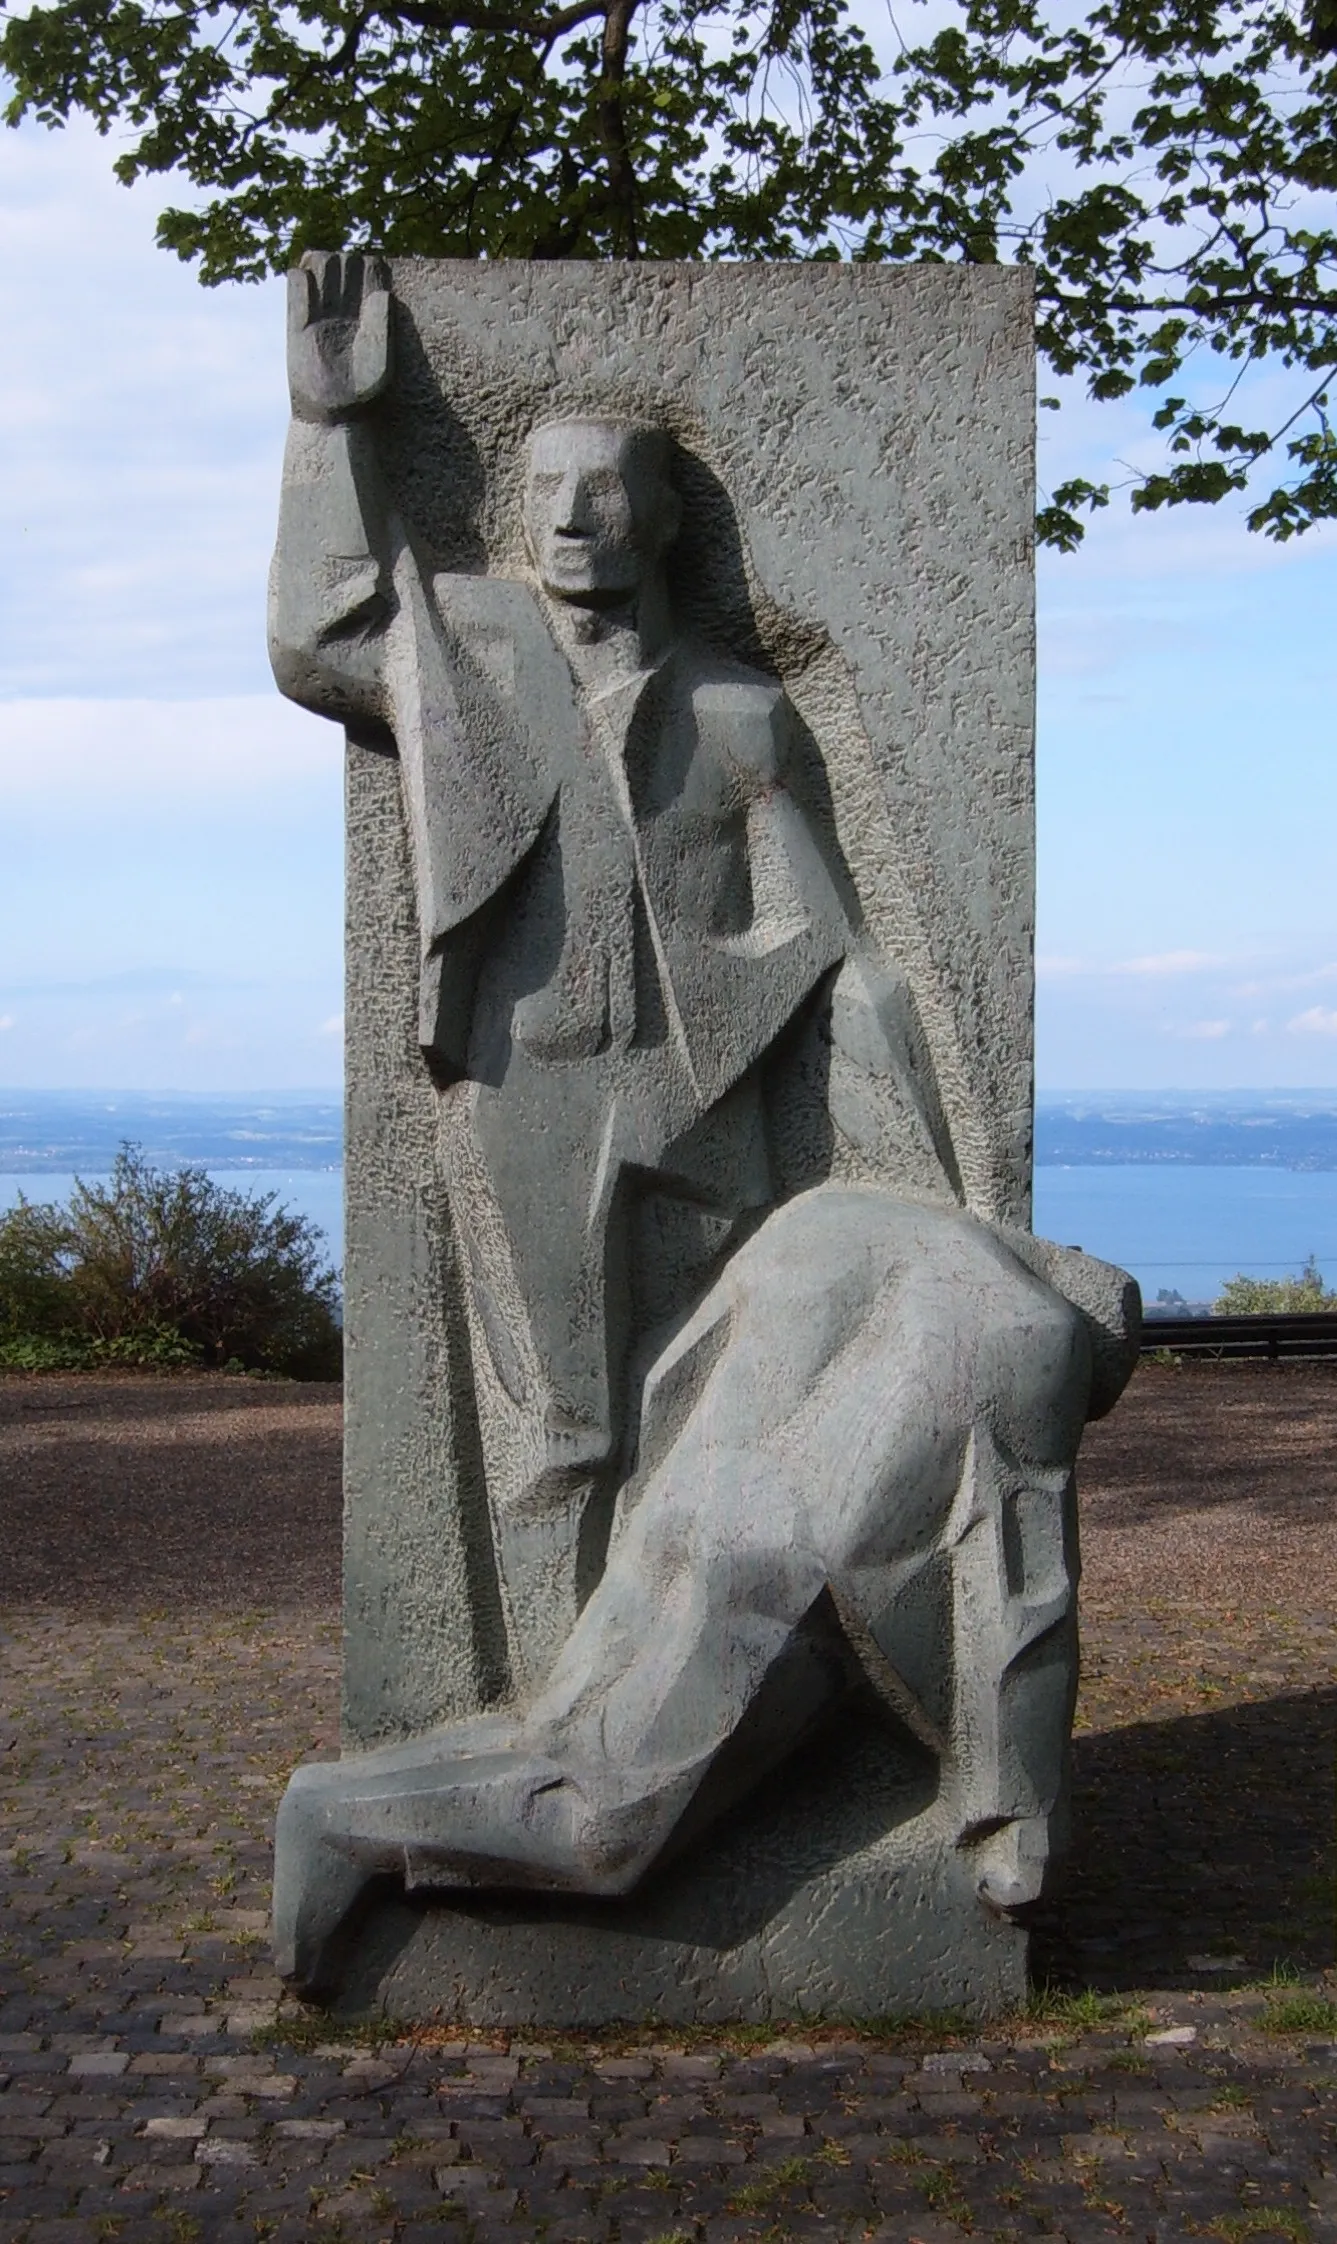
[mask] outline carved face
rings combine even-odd
[[[665,476],[662,439],[652,430],[614,423],[573,421],[547,424],[534,431],[529,448],[524,525],[530,552],[543,587],[551,596],[577,603],[597,605],[629,598],[657,563],[677,532],[680,505]]]

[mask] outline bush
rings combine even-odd
[[[1215,1313],[1225,1315],[1316,1312],[1337,1308],[1337,1292],[1326,1291],[1315,1259],[1311,1254],[1298,1276],[1275,1280],[1254,1279],[1241,1274],[1228,1281],[1214,1304]]]
[[[328,1263],[321,1234],[309,1219],[278,1205],[277,1196],[224,1190],[200,1168],[155,1171],[136,1146],[124,1145],[107,1184],[76,1183],[67,1206],[21,1202],[0,1219],[0,1363],[13,1368],[68,1368],[91,1363],[168,1367],[194,1363],[323,1380],[340,1376],[341,1348],[337,1276]]]

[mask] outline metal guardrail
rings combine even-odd
[[[1231,1359],[1281,1360],[1337,1356],[1337,1313],[1313,1312],[1285,1314],[1220,1315],[1195,1318],[1149,1318],[1144,1320],[1140,1344],[1143,1355],[1165,1349],[1176,1355],[1212,1360]]]

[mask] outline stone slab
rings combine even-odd
[[[874,945],[906,973],[929,1050],[968,1208],[988,1221],[1029,1220],[1033,897],[1033,358],[1028,277],[998,268],[494,266],[393,262],[396,380],[377,410],[377,449],[395,502],[440,571],[508,575],[519,568],[524,438],[539,421],[580,414],[649,419],[673,433],[692,471],[673,600],[689,625],[696,586],[710,587],[705,632],[775,674],[822,751],[831,827]],[[418,1045],[419,936],[399,773],[382,740],[357,737],[348,746],[347,1372],[344,1740],[349,1750],[409,1737],[492,1704],[507,1691],[507,1634],[491,1547],[477,1348],[437,1150],[438,1098]],[[1025,1934],[984,1911],[960,1858],[924,1826],[925,1809],[873,1788],[812,1822],[793,1777],[679,1868],[669,1866],[628,1902],[381,1902],[364,1923],[344,1999],[419,2014],[440,2009],[487,2024],[588,2023],[612,2016],[755,2017],[1011,2004],[1024,1988]]]
[[[872,1722],[803,1756],[683,1858],[669,1862],[630,1898],[605,1902],[494,1894],[486,1897],[377,1895],[357,1929],[339,2001],[340,2010],[414,2019],[430,2016],[494,2028],[586,2028],[658,2018],[669,2026],[732,2020],[863,2019],[951,2009],[982,2017],[1010,2012],[1026,1999],[1027,1936],[1019,1926],[982,1908],[964,1860],[935,1828],[930,1771],[888,1758],[885,1738]]]

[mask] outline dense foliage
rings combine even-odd
[[[1315,1258],[1311,1255],[1297,1276],[1276,1280],[1265,1280],[1238,1275],[1228,1281],[1214,1305],[1216,1314],[1227,1315],[1329,1311],[1337,1307],[1337,1292],[1326,1290]]]
[[[605,256],[1025,260],[1034,270],[1042,357],[1104,400],[1143,386],[1162,447],[1158,463],[1127,470],[1135,508],[1217,499],[1252,485],[1251,525],[1282,539],[1337,511],[1337,447],[1325,408],[1337,341],[1337,0],[1103,0],[1087,15],[1048,21],[1034,0],[953,0],[946,26],[883,65],[841,0],[197,0],[54,0],[8,20],[0,45],[12,92],[8,115],[57,125],[78,110],[124,137],[119,176],[176,172],[199,194],[162,215],[159,237],[214,281],[282,268],[304,247],[377,245],[393,253],[533,258]],[[1038,518],[1041,538],[1069,547],[1109,488],[1078,479],[1051,493]],[[1238,382],[1263,358],[1289,377],[1270,420],[1240,418]],[[1270,462],[1271,491],[1252,480]]]
[[[67,1206],[23,1200],[0,1219],[0,1365],[23,1369],[122,1363],[165,1367],[195,1364],[319,1379],[338,1378],[342,1364],[337,1279],[326,1258],[322,1236],[309,1220],[276,1204],[276,1195],[225,1191],[200,1168],[155,1171],[135,1147],[125,1146],[106,1184],[76,1182]]]

